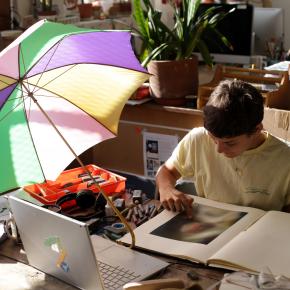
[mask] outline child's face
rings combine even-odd
[[[245,151],[256,148],[257,147],[262,143],[258,141],[262,140],[261,139],[259,134],[253,134],[249,135],[245,134],[233,137],[225,138],[220,138],[216,137],[210,133],[209,134],[209,135],[215,143],[216,145],[217,152],[220,153],[224,154],[227,158],[232,158],[236,157],[240,155]]]

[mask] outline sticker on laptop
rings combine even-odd
[[[56,262],[56,266],[60,268],[65,272],[68,272],[69,270],[69,266],[65,259],[67,255],[67,253],[62,244],[59,237],[55,236],[53,236],[46,238],[44,241],[44,245],[48,247],[54,252],[58,253],[58,257]]]

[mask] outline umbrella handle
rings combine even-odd
[[[93,182],[96,186],[107,202],[111,207],[121,221],[126,227],[131,236],[132,244],[131,242],[130,248],[136,247],[135,246],[135,235],[131,227],[123,216],[120,212],[115,206],[113,202],[110,199],[105,192],[100,186],[97,181],[86,167],[79,157],[61,133],[53,122],[45,111],[40,105],[32,93],[29,95],[37,106],[60,137],[74,156],[75,158],[83,169],[90,177]]]

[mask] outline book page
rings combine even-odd
[[[188,219],[184,213],[176,213],[165,210],[155,217],[134,230],[136,238],[136,246],[145,249],[198,262],[205,264],[212,255],[240,232],[244,230],[264,214],[264,211],[252,208],[237,206],[218,202],[195,196],[194,198],[193,215],[193,219]],[[119,240],[129,245],[131,239],[128,234]]]
[[[261,272],[267,266],[274,275],[284,275],[290,279],[290,214],[276,211],[269,211],[260,219],[248,229],[240,234],[214,255],[210,261],[210,264],[226,265],[234,269],[241,269],[252,272]]]

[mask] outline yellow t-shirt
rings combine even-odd
[[[214,200],[239,205],[255,207],[265,210],[281,210],[283,206],[290,204],[290,145],[275,137],[269,134],[265,142],[257,148],[243,152],[240,156],[233,158],[229,158],[217,152],[215,143],[210,137],[206,129],[201,127],[192,129],[180,142],[172,154],[170,158],[176,168],[184,178],[193,180],[195,184],[197,193],[200,196]]]

